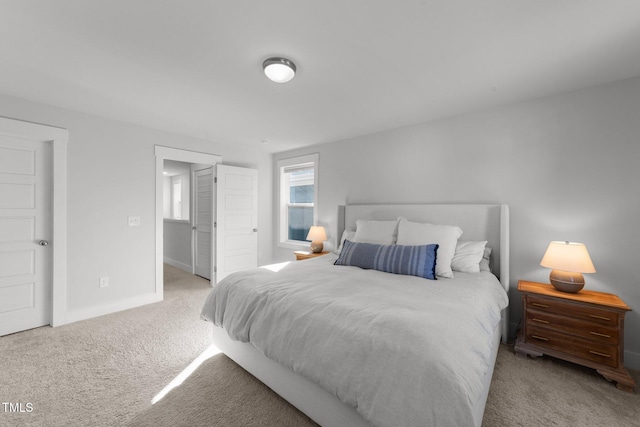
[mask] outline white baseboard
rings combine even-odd
[[[163,261],[165,263],[172,266],[180,269],[190,274],[193,274],[191,265],[186,264],[179,261],[174,260],[166,256],[164,256]]]
[[[102,305],[89,307],[76,310],[67,311],[65,318],[65,323],[73,323],[79,321],[101,316],[157,302],[162,301],[163,297],[162,294],[150,293]]]

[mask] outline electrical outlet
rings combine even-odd
[[[140,226],[141,222],[140,217],[138,216],[129,216],[128,219],[128,225],[131,226]]]
[[[101,288],[108,287],[109,283],[109,278],[107,277],[100,277],[99,280],[99,287]]]

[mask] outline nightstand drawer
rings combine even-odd
[[[613,367],[617,367],[619,358],[618,347],[591,341],[554,331],[532,326],[527,326],[525,339],[528,343],[549,349],[560,351],[564,353],[570,354],[581,358]]]
[[[526,320],[527,324],[535,327],[542,327],[556,331],[570,334],[605,344],[613,345],[617,345],[619,341],[619,330],[615,327],[604,326],[594,322],[546,312],[533,309],[527,309],[526,314]]]
[[[613,311],[582,304],[576,304],[565,300],[527,295],[527,308],[531,308],[540,311],[573,317],[573,318],[582,319],[608,326],[617,327],[619,323],[619,317],[617,313]]]

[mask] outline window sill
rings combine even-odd
[[[175,219],[167,218],[163,218],[164,222],[179,223],[189,224],[190,222],[189,220]]]
[[[305,250],[309,249],[311,242],[292,241],[288,240],[286,241],[281,241],[278,243],[278,247],[291,249],[300,250]]]

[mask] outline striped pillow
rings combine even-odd
[[[433,244],[416,246],[394,245],[382,245],[367,243],[356,243],[346,239],[340,255],[334,265],[356,266],[365,269],[373,269],[384,272],[406,275],[411,275],[436,280],[435,272],[438,244]]]

